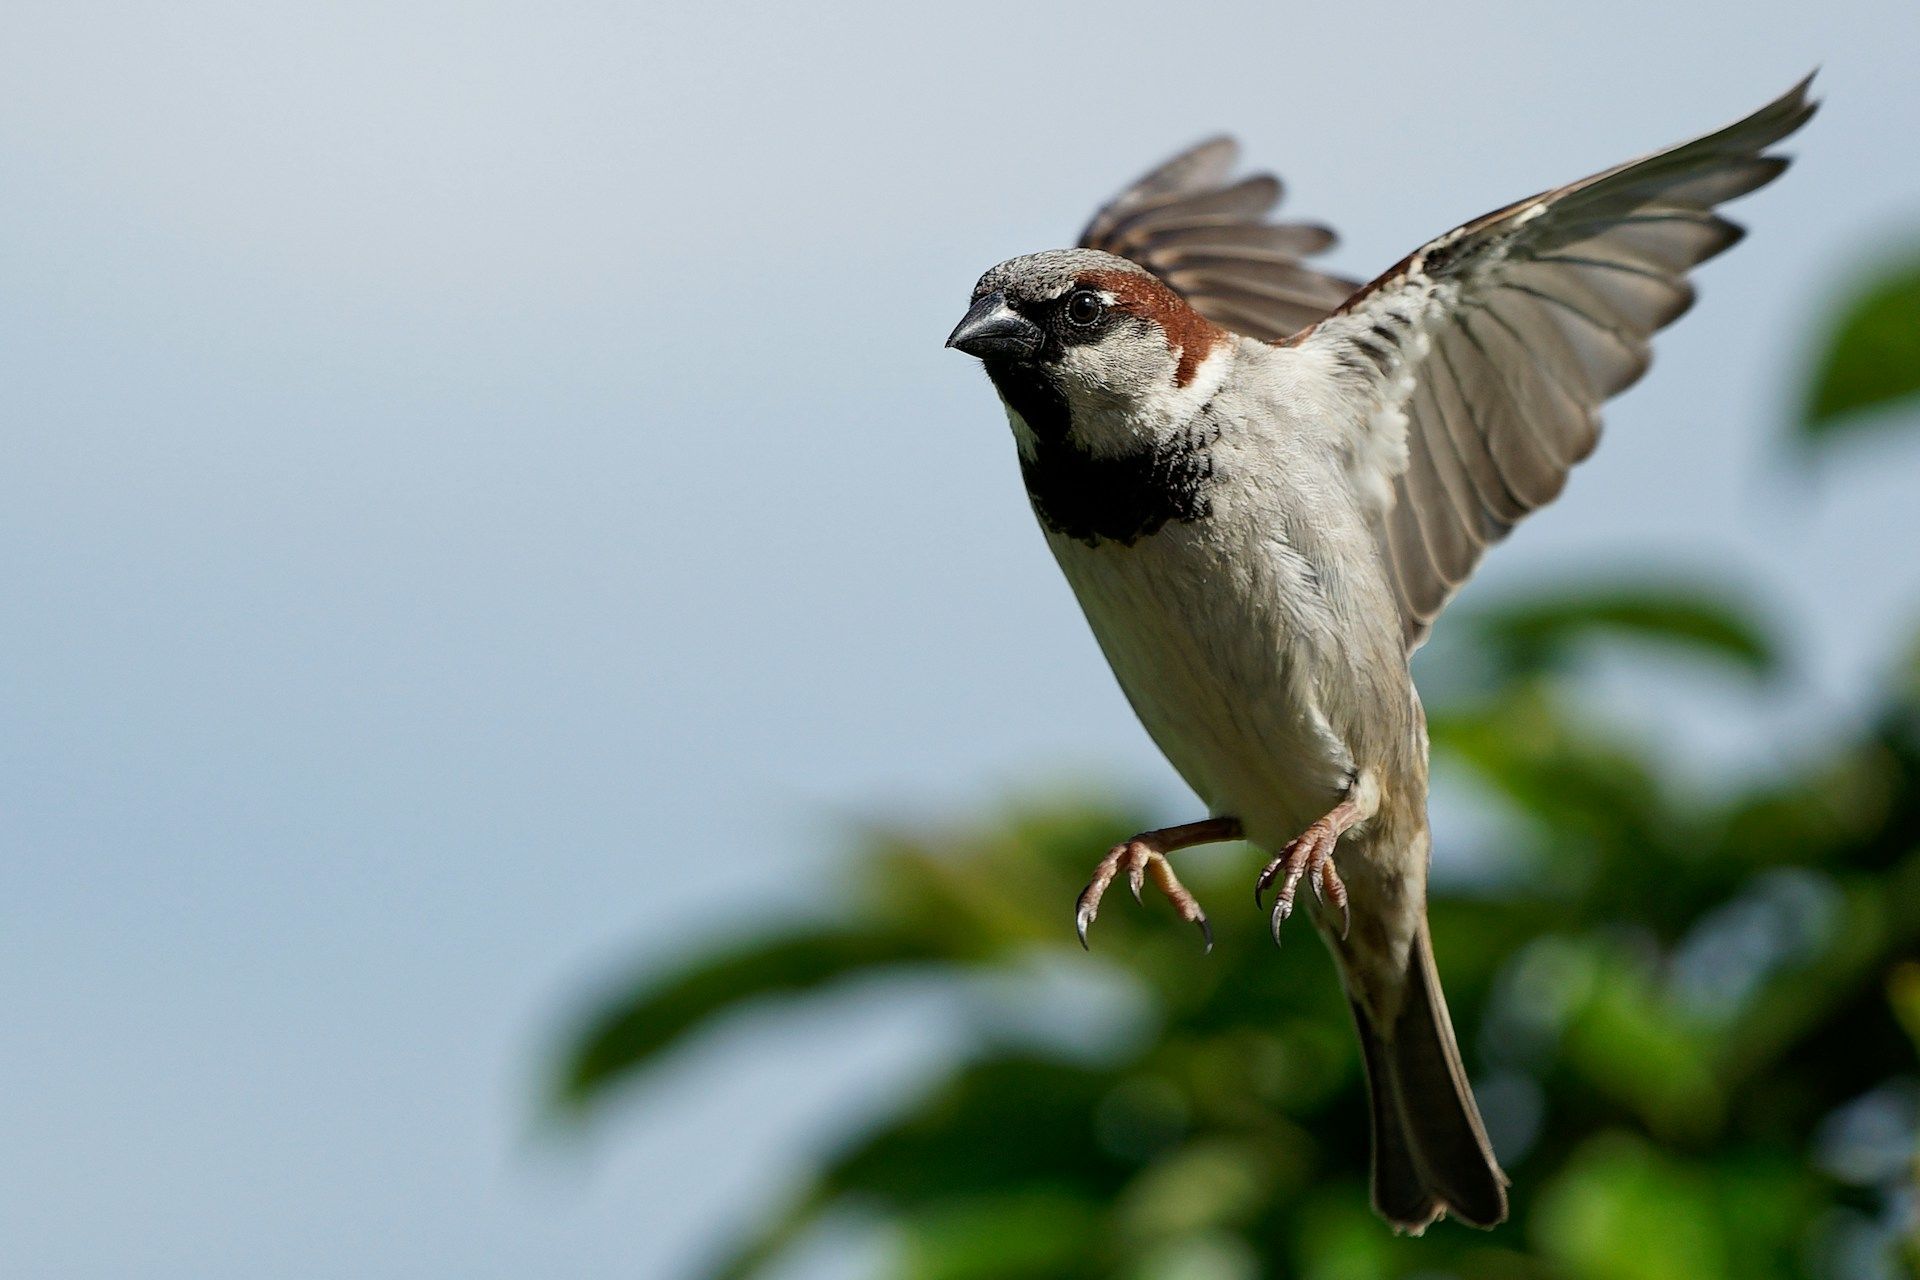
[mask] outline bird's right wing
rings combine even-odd
[[[1231,138],[1217,137],[1190,148],[1139,179],[1103,206],[1081,235],[1080,245],[1128,258],[1160,277],[1206,318],[1226,328],[1262,341],[1277,341],[1321,319],[1352,294],[1357,282],[1311,269],[1302,261],[1334,245],[1334,232],[1317,224],[1265,222],[1265,217],[1281,199],[1282,185],[1271,173],[1229,180],[1239,150]]]
[[[1694,296],[1685,272],[1736,243],[1742,232],[1713,209],[1774,179],[1788,162],[1764,151],[1802,125],[1816,108],[1807,96],[1811,76],[1771,104],[1725,129],[1508,206],[1461,226],[1424,246],[1287,344],[1319,357],[1372,409],[1349,450],[1354,485],[1369,509],[1400,608],[1403,636],[1409,652],[1424,640],[1433,621],[1491,544],[1560,492],[1570,471],[1598,442],[1601,403],[1637,380],[1648,367],[1650,336],[1686,311]]]

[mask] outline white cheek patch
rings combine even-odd
[[[1175,361],[1158,335],[1111,334],[1101,342],[1066,349],[1057,365],[1059,382],[1069,401],[1074,441],[1095,454],[1135,452],[1158,414],[1162,397],[1172,389]]]
[[[1097,456],[1123,456],[1161,444],[1180,431],[1218,390],[1233,363],[1231,343],[1221,343],[1201,362],[1187,386],[1178,385],[1179,352],[1170,348],[1156,326],[1142,326],[1138,331],[1110,335],[1103,342],[1069,350],[1060,362],[1060,383],[1069,400],[1073,442]]]
[[[1127,319],[1095,341],[1065,347],[1057,364],[1062,377],[1090,394],[1134,398],[1153,393],[1162,384],[1171,387],[1176,360],[1156,327]]]

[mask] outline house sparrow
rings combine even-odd
[[[1333,241],[1324,228],[1264,222],[1281,189],[1267,174],[1228,181],[1235,144],[1215,138],[1157,168],[1099,210],[1077,247],[1014,258],[987,271],[947,345],[979,358],[1007,410],[1030,503],[1126,696],[1151,737],[1208,808],[1205,820],[1135,835],[1106,854],[1077,906],[1081,942],[1111,881],[1124,872],[1137,895],[1148,877],[1211,940],[1201,908],[1176,877],[1167,855],[1197,844],[1243,838],[1274,856],[1258,876],[1255,897],[1272,888],[1276,940],[1304,881],[1353,1007],[1372,1098],[1372,1204],[1395,1229],[1417,1233],[1446,1213],[1483,1228],[1505,1219],[1507,1180],[1490,1148],[1452,1031],[1426,928],[1428,742],[1407,659],[1488,546],[1556,494],[1599,438],[1599,405],[1645,373],[1649,338],[1691,304],[1686,270],[1732,246],[1742,233],[1713,209],[1776,178],[1787,162],[1764,151],[1809,119],[1808,81],[1722,131],[1503,207],[1434,239],[1363,288],[1302,264]]]

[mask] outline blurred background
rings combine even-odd
[[[1920,994],[1920,418],[1918,9],[1908,0],[1741,6],[1047,6],[57,5],[19,1],[0,23],[0,942],[0,1272],[23,1276],[1265,1276],[1886,1277],[1912,1268]],[[1222,935],[1210,959],[1166,910],[1113,903],[1086,957],[1071,942],[1071,895],[1114,838],[1194,811],[1121,700],[1030,520],[1002,416],[975,364],[940,348],[978,272],[1007,255],[1066,243],[1106,194],[1166,153],[1223,128],[1290,182],[1284,213],[1341,229],[1329,267],[1366,278],[1437,232],[1516,197],[1733,120],[1818,65],[1824,100],[1785,179],[1732,210],[1751,237],[1698,275],[1702,295],[1562,499],[1492,557],[1416,667],[1435,719],[1437,949],[1496,1144],[1516,1181],[1513,1225],[1397,1242],[1365,1214],[1358,1066],[1328,961],[1310,940],[1275,954],[1246,895],[1250,849],[1196,852],[1187,871]]]

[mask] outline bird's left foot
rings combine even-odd
[[[1329,903],[1342,913],[1341,938],[1346,938],[1351,922],[1348,894],[1332,859],[1339,837],[1354,821],[1351,807],[1345,802],[1327,815],[1315,821],[1267,864],[1256,881],[1255,904],[1262,905],[1262,896],[1278,877],[1281,885],[1271,913],[1271,929],[1277,945],[1281,939],[1281,928],[1292,913],[1298,885],[1304,877],[1311,886],[1316,899]]]

